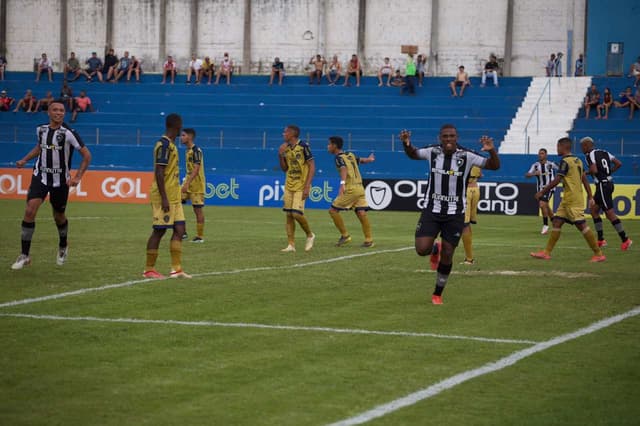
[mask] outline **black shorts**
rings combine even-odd
[[[53,187],[45,185],[42,183],[39,176],[33,176],[30,185],[27,196],[27,201],[34,199],[40,199],[44,200],[49,194],[49,200],[52,206],[53,210],[60,213],[64,213],[65,211],[69,193],[69,188],[65,183],[58,187]]]
[[[554,188],[542,195],[542,196],[539,201],[547,202],[547,204],[554,193],[555,192],[555,188]]]
[[[416,228],[415,237],[431,237],[436,238],[440,234],[444,240],[456,247],[459,243],[464,226],[464,213],[452,215],[433,213],[427,210],[423,210]]]
[[[614,186],[613,182],[600,182],[595,185],[596,187],[594,198],[595,203],[605,212],[613,208],[613,199],[612,195],[614,190]]]

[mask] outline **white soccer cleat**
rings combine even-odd
[[[68,254],[68,246],[66,247],[60,247],[58,251],[56,262],[58,266],[62,266],[65,262]]]
[[[22,268],[25,266],[30,265],[31,261],[30,256],[22,254],[20,254],[15,262],[12,264],[11,269],[16,270],[24,269]]]
[[[296,250],[294,245],[289,244],[286,248],[282,249],[281,252],[295,252]]]
[[[170,273],[169,277],[172,278],[183,278],[190,279],[193,277],[182,270],[174,271],[172,270]]]
[[[311,236],[306,239],[305,247],[305,251],[310,251],[313,247],[314,242],[315,238],[315,234],[313,233],[312,232]]]
[[[542,235],[546,235],[547,234],[549,230],[549,226],[547,225],[543,225],[541,232]]]

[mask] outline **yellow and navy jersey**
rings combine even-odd
[[[563,185],[562,203],[569,207],[574,207],[579,208],[585,206],[585,201],[582,188],[583,188],[582,179],[584,168],[582,161],[574,155],[570,154],[563,157],[560,163],[558,174],[561,178]]]
[[[482,174],[482,169],[478,166],[473,166],[470,171],[467,181],[468,184],[476,183],[480,178]]]
[[[194,145],[186,151],[186,168],[187,176],[190,176],[196,165],[200,166],[198,173],[193,179],[189,185],[188,192],[193,193],[204,193],[206,183],[204,173],[204,159],[202,150],[198,146]]]
[[[288,146],[285,152],[285,157],[288,168],[286,174],[286,178],[285,189],[291,191],[302,191],[308,175],[309,173],[309,163],[313,158],[310,148],[305,142],[299,141],[294,145]]]
[[[335,165],[339,172],[342,167],[346,168],[347,174],[345,181],[345,192],[349,192],[362,187],[362,178],[359,169],[359,157],[350,152],[341,152],[335,156]]]
[[[154,149],[154,170],[157,165],[165,166],[164,173],[164,184],[166,193],[169,203],[181,203],[181,190],[179,178],[179,156],[177,146],[166,136],[162,136],[162,138],[156,142]],[[151,201],[159,203],[161,199],[154,173],[154,179],[151,188]]]

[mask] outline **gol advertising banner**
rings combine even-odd
[[[133,203],[145,204],[149,202],[149,191],[153,178],[153,173],[149,172],[89,171],[85,173],[80,184],[71,190],[69,198],[74,201]],[[16,169],[0,168],[0,199],[25,199],[31,180],[32,168]]]

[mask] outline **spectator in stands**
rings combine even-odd
[[[202,60],[197,58],[196,54],[193,53],[190,60],[188,64],[187,70],[186,83],[189,84],[191,83],[191,78],[192,74],[194,75],[195,83],[200,85],[200,71],[202,67]]]
[[[555,75],[556,56],[553,52],[550,56],[550,58],[547,62],[545,68],[547,77],[551,77]]]
[[[391,80],[390,85],[394,87],[401,87],[405,85],[405,80],[401,73],[400,69],[399,69],[397,70],[396,70],[395,74]]]
[[[53,96],[51,91],[47,91],[46,95],[45,97],[38,100],[35,107],[33,112],[46,111],[47,111],[49,106],[55,99]]]
[[[107,72],[105,77],[105,81],[109,81],[113,77],[115,76],[116,70],[116,66],[118,63],[118,57],[116,56],[113,48],[110,48],[105,56],[103,69]]]
[[[347,71],[345,74],[345,79],[344,86],[350,86],[349,81],[350,76],[354,76],[356,80],[356,86],[359,87],[360,85],[360,80],[362,73],[359,60],[356,54],[353,54],[350,61],[348,62]]]
[[[639,108],[640,104],[636,101],[633,95],[631,87],[627,87],[623,93],[620,93],[618,101],[614,101],[614,106],[618,108],[629,108],[629,120],[633,119],[633,116],[635,109]]]
[[[584,76],[584,61],[583,54],[579,54],[578,58],[575,63],[575,69],[574,76],[578,77],[580,76]]]
[[[309,75],[309,84],[313,84],[314,78],[319,86],[321,84],[321,80],[325,70],[326,62],[324,58],[319,54],[315,55],[317,56],[311,58],[308,64],[313,66]]]
[[[427,60],[427,56],[425,55],[419,54],[416,61],[417,74],[418,86],[422,88],[424,77],[426,72]]]
[[[36,82],[39,82],[40,77],[41,73],[45,72],[48,74],[49,82],[52,82],[53,71],[52,67],[53,67],[52,61],[48,58],[46,53],[42,53],[40,60],[38,61],[36,75]]]
[[[598,105],[598,118],[602,117],[604,120],[608,119],[608,114],[609,110],[613,103],[613,99],[610,88],[606,87],[603,93],[602,103]]]
[[[640,57],[638,57],[635,63],[632,64],[629,71],[629,77],[635,77],[634,86],[637,87],[640,85]]]
[[[233,71],[233,62],[230,58],[228,53],[225,51],[223,59],[219,67],[215,82],[216,86],[219,82],[221,76],[224,75],[226,78],[226,85],[230,85],[231,78]]]
[[[141,61],[139,60],[134,56],[132,56],[131,59],[131,63],[127,72],[127,81],[128,83],[131,79],[131,75],[134,74],[136,79],[136,82],[140,82],[141,68]]]
[[[465,70],[464,66],[460,65],[458,71],[454,79],[450,82],[450,87],[453,98],[458,96],[463,97],[464,91],[467,86],[471,87],[471,82],[470,82],[468,74]],[[460,87],[460,92],[459,95],[456,91],[456,87]]]
[[[598,107],[600,100],[600,94],[595,84],[592,84],[586,97],[584,101],[585,115],[585,119],[589,120],[589,115],[591,108],[597,109],[597,119],[600,119],[600,110]]]
[[[274,61],[271,68],[271,72],[270,76],[269,85],[272,85],[274,79],[277,74],[278,77],[278,84],[281,85],[285,74],[284,66],[283,62],[278,58],[280,57],[275,57]]]
[[[32,93],[32,89],[27,89],[23,98],[19,100],[19,101],[13,112],[16,113],[20,110],[22,110],[28,113],[34,112],[37,101],[36,97]]]
[[[96,52],[92,52],[91,57],[86,61],[87,67],[82,73],[86,78],[87,82],[91,82],[94,75],[96,75],[99,81],[103,83],[103,74],[102,76],[103,65],[102,60],[99,59]]]
[[[383,86],[383,79],[386,80],[386,86],[390,86],[390,82],[393,75],[393,67],[390,63],[390,57],[385,57],[383,63],[379,69],[377,75],[379,83],[378,86]]]
[[[340,61],[338,59],[337,55],[334,55],[331,61],[328,66],[328,71],[326,75],[328,81],[330,86],[336,85],[338,81],[341,76],[341,72],[342,68]]]
[[[562,60],[563,54],[562,52],[558,52],[556,56],[554,68],[554,76],[558,77],[562,77]]]
[[[70,86],[69,87],[66,81],[64,81],[61,89],[60,96],[60,97],[66,109],[67,107],[69,111],[73,111],[74,100],[73,96],[73,92]]]
[[[64,70],[64,78],[67,78],[67,74],[71,73],[74,77],[68,81],[73,82],[79,78],[82,72],[79,61],[75,56],[75,52],[71,52],[69,57],[65,65]]]
[[[7,62],[6,57],[2,55],[0,55],[0,81],[4,81],[5,77],[5,73]]]
[[[177,70],[176,64],[172,57],[173,56],[168,55],[167,59],[163,65],[163,78],[161,84],[165,84],[167,76],[170,76],[170,80],[171,84],[174,84],[174,82]]]
[[[124,51],[124,56],[120,58],[114,66],[113,83],[118,83],[119,79],[128,73],[132,63],[132,60],[130,56],[128,51]]]
[[[413,57],[413,53],[408,53],[407,62],[405,68],[405,84],[401,90],[401,94],[407,93],[410,95],[415,95],[415,76],[417,71],[415,63]]]
[[[6,90],[2,90],[0,93],[0,111],[1,111],[5,112],[10,110],[11,106],[15,101],[13,98],[9,97]]]
[[[91,100],[86,94],[85,91],[81,91],[80,96],[75,98],[75,107],[72,115],[71,122],[75,122],[78,112],[85,112],[89,111],[94,112],[94,109],[92,105]]]
[[[487,76],[492,77],[493,81],[495,87],[498,87],[498,77],[499,65],[496,56],[492,54],[489,60],[486,64],[482,72],[482,76],[481,87],[485,87],[486,81]]]
[[[210,85],[215,68],[214,63],[211,61],[209,56],[206,56],[203,61],[200,70],[200,81],[202,81],[203,77],[206,76],[208,77],[208,84]]]

